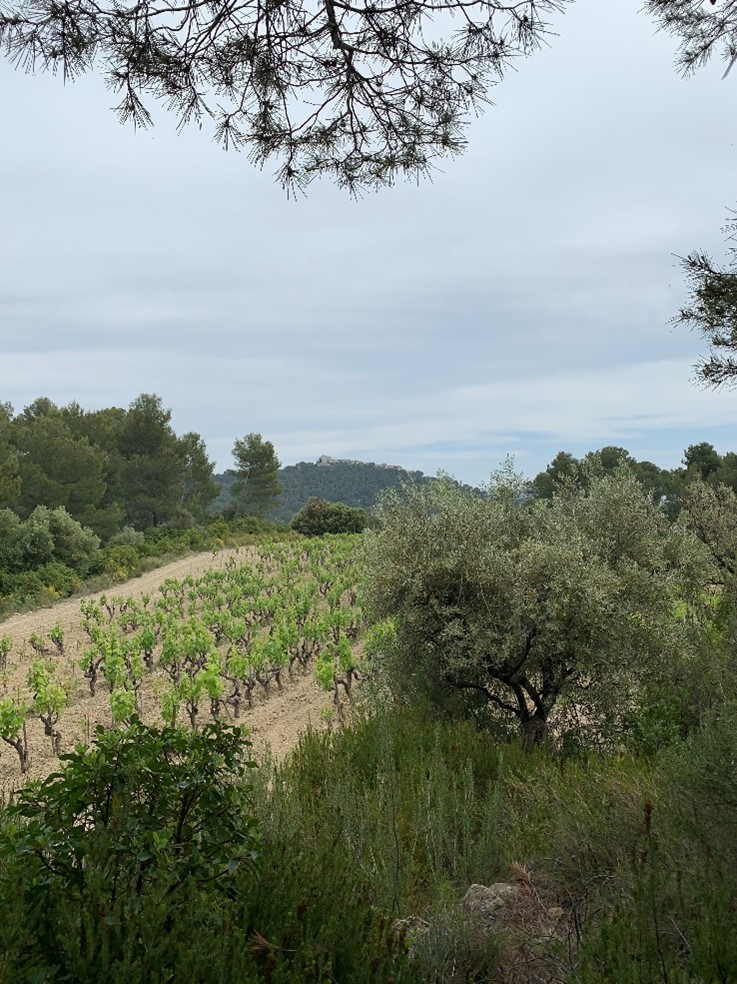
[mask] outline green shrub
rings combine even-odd
[[[709,857],[694,842],[693,865],[683,868],[661,853],[655,838],[637,860],[637,869],[633,885],[602,918],[589,927],[579,949],[579,970],[574,979],[582,984],[692,984],[696,982],[729,982],[737,980],[737,938],[734,933],[736,880],[718,864],[710,863]]]
[[[259,769],[253,803],[262,831],[262,878],[250,901],[248,919],[273,944],[273,979],[288,981],[405,982],[423,980],[422,968],[416,965],[392,924],[396,917],[423,913],[438,900],[459,896],[471,881],[494,880],[499,870],[499,765],[504,760],[473,727],[426,722],[413,712],[405,709],[384,712],[338,732],[306,734],[283,767]],[[468,945],[469,966],[480,956],[478,940],[472,944],[460,933],[458,951]],[[485,951],[496,952],[492,942]]]
[[[165,544],[167,548],[171,544],[178,541],[181,535],[181,531],[168,526],[160,525],[161,526],[149,527],[144,531],[144,535],[146,544],[154,544],[160,547]]]
[[[111,536],[107,543],[107,546],[126,546],[139,547],[146,542],[146,538],[143,532],[137,530],[130,526],[124,526],[120,531]]]
[[[142,573],[141,558],[137,549],[131,545],[116,545],[105,547],[103,551],[104,563],[102,570],[120,580],[124,580]]]
[[[20,603],[28,603],[42,596],[45,591],[44,585],[37,571],[27,571],[14,575],[10,575],[4,578],[4,591],[15,596]]]
[[[681,695],[661,692],[644,701],[639,707],[633,709],[625,715],[624,723],[625,741],[634,752],[651,757],[661,749],[673,744],[683,736],[686,726],[684,720],[684,709]]]
[[[737,939],[733,930],[737,911],[737,849],[734,834],[737,818],[737,708],[724,700],[720,710],[711,714],[700,727],[691,729],[686,739],[674,739],[654,757],[653,774],[639,806],[630,793],[631,809],[623,813],[624,796],[609,804],[611,822],[601,817],[589,825],[585,837],[574,831],[580,847],[575,860],[595,852],[604,858],[602,847],[608,842],[617,848],[610,865],[596,864],[599,871],[598,914],[592,905],[583,926],[578,979],[589,984],[630,982],[677,982],[737,980]],[[625,760],[610,763],[609,772],[622,774]],[[560,813],[554,802],[547,803],[551,814]],[[576,864],[586,878],[587,866]],[[573,880],[569,875],[564,881],[569,887]]]
[[[50,509],[44,506],[37,506],[20,529],[20,540],[25,565],[30,568],[38,567],[52,560],[61,562],[84,576],[92,566],[98,553],[100,540],[92,531],[82,526],[68,514],[64,508]]]
[[[54,544],[49,518],[50,510],[45,507],[37,507],[23,524],[20,530],[20,547],[22,554],[22,566],[27,569],[32,569],[50,560],[53,554]]]
[[[731,859],[728,866],[737,872],[737,843],[733,837],[737,825],[737,703],[726,700],[721,709],[713,713],[700,729],[683,742],[663,752],[657,762],[657,773],[669,820],[668,828],[680,840],[694,841],[706,846],[713,856]]]
[[[267,533],[273,530],[274,524],[255,516],[240,516],[230,521],[226,526],[226,534],[222,537],[226,542],[231,539],[234,534],[237,537],[256,534]]]
[[[194,551],[203,551],[211,547],[212,543],[212,539],[206,530],[199,527],[193,527],[186,531],[186,541],[190,549]]]
[[[218,518],[209,523],[207,528],[210,536],[215,540],[219,539],[225,542],[230,537],[230,526],[224,519]]]
[[[292,520],[291,525],[296,532],[310,536],[318,536],[326,534],[359,533],[364,531],[368,522],[368,516],[364,509],[349,506],[343,503],[336,503],[312,497],[308,501]]]
[[[13,911],[13,921],[0,924],[5,980],[28,981],[124,982],[229,980],[228,973],[217,974],[217,965],[233,961],[234,951],[223,954],[224,937],[230,935],[240,951],[245,945],[234,924],[236,896],[254,883],[257,837],[245,775],[252,763],[242,758],[247,746],[241,730],[220,724],[207,725],[199,735],[168,728],[147,728],[135,721],[126,731],[98,731],[92,747],[65,755],[62,772],[22,789],[6,812],[0,843],[0,900],[4,911]]]
[[[459,887],[494,877],[502,865],[498,832],[500,802],[499,771],[517,750],[496,750],[471,726],[424,722],[411,710],[393,709],[336,733],[312,733],[303,738],[286,766],[276,774],[267,799],[257,798],[257,812],[264,826],[282,838],[303,838],[306,864],[314,851],[347,850],[346,856],[336,855],[330,865],[352,871],[370,884],[370,900],[381,912],[405,911],[407,906],[421,904],[428,892],[444,891],[449,882]]]
[[[67,597],[79,589],[82,583],[78,574],[68,566],[58,561],[54,561],[44,564],[34,572],[45,588],[62,597]]]

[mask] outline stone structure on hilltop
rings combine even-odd
[[[316,464],[320,466],[326,466],[339,464],[358,465],[368,464],[380,468],[404,471],[405,469],[400,465],[384,464],[382,463],[378,464],[371,462],[365,462],[354,459],[336,459],[323,453],[317,460]]]

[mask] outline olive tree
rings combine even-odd
[[[700,480],[695,480],[688,484],[683,492],[684,520],[687,524],[711,551],[719,576],[717,581],[723,581],[725,577],[737,575],[737,496],[733,489],[720,483],[712,485]]]
[[[37,506],[26,521],[20,528],[20,544],[25,564],[30,567],[53,561],[57,561],[82,574],[86,574],[95,560],[99,551],[100,540],[92,531],[84,527],[70,516],[62,506],[52,510],[44,506]]]
[[[628,469],[595,478],[584,488],[573,482],[559,484],[550,502],[529,501],[522,479],[508,470],[494,478],[481,497],[446,480],[386,495],[378,509],[379,530],[368,538],[366,594],[373,619],[392,619],[397,632],[381,661],[387,684],[395,694],[419,694],[487,720],[491,716],[517,722],[527,744],[542,740],[553,723],[558,735],[570,729],[601,737],[615,734],[644,682],[663,672],[688,644],[676,614],[677,602],[695,600],[710,564],[704,547],[683,523],[671,524],[646,495]]]

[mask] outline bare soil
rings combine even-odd
[[[89,686],[79,666],[79,658],[90,642],[83,630],[79,595],[50,607],[12,616],[0,624],[0,635],[10,635],[14,645],[8,658],[2,694],[27,694],[26,676],[31,663],[39,657],[28,643],[32,635],[46,636],[57,623],[64,631],[64,654],[50,657],[60,666],[60,677],[69,685],[69,703],[56,727],[62,734],[61,751],[70,751],[78,742],[87,742],[98,724],[110,727],[109,695],[104,681],[98,683],[96,696],[90,696]],[[279,762],[296,744],[307,728],[321,729],[326,727],[320,713],[332,707],[332,697],[318,688],[311,674],[285,681],[282,692],[273,687],[269,697],[256,696],[253,708],[244,711],[239,722],[248,726],[256,755],[267,754]],[[100,592],[84,596],[97,599],[102,596],[139,599],[143,594],[153,594],[166,578],[183,579],[188,575],[197,576],[212,568],[223,568],[231,557],[246,563],[248,552],[244,547],[192,555]],[[58,768],[58,760],[52,752],[51,742],[38,718],[29,717],[27,725],[31,777],[43,777]],[[7,792],[21,783],[18,757],[14,749],[0,741],[0,792]],[[156,693],[163,683],[154,674],[144,687],[142,719],[148,723],[158,722]]]

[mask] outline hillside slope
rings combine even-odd
[[[44,636],[57,624],[64,629],[66,654],[55,659],[64,667],[62,675],[69,685],[70,701],[59,722],[59,729],[62,733],[62,751],[70,751],[78,741],[87,741],[97,724],[111,725],[108,691],[104,685],[93,698],[79,666],[79,660],[89,641],[83,630],[79,595],[50,607],[12,616],[0,624],[0,635],[10,635],[13,646],[5,674],[5,692],[11,695],[22,688],[29,668],[36,656],[29,643],[33,634]],[[275,758],[280,759],[293,747],[306,729],[324,727],[320,712],[331,706],[331,696],[317,687],[312,672],[285,683],[284,691],[277,691],[267,699],[256,694],[254,707],[243,714],[242,722],[250,729],[256,753],[262,753],[268,747]],[[108,596],[139,599],[145,594],[153,594],[165,580],[200,576],[209,568],[223,568],[234,559],[241,563],[247,558],[247,547],[236,550],[222,550],[218,554],[198,553],[156,569],[107,591]],[[39,720],[35,718],[28,721],[28,736],[31,755],[31,778],[40,778],[57,768],[59,763],[52,753],[50,743]],[[15,752],[6,743],[0,743],[0,795],[5,795],[22,781]],[[152,678],[145,686],[143,719],[147,723],[160,723],[157,711],[156,684]],[[98,599],[103,591],[86,597]]]
[[[429,480],[421,471],[409,471],[399,466],[353,461],[334,460],[325,456],[317,463],[302,462],[279,469],[278,480],[282,490],[280,505],[269,518],[288,523],[311,497],[370,510],[378,494],[385,489],[398,487],[407,482],[424,482]],[[220,497],[212,505],[216,512],[226,506],[230,496],[230,487],[234,479],[232,474],[224,473],[214,477],[222,488]]]

